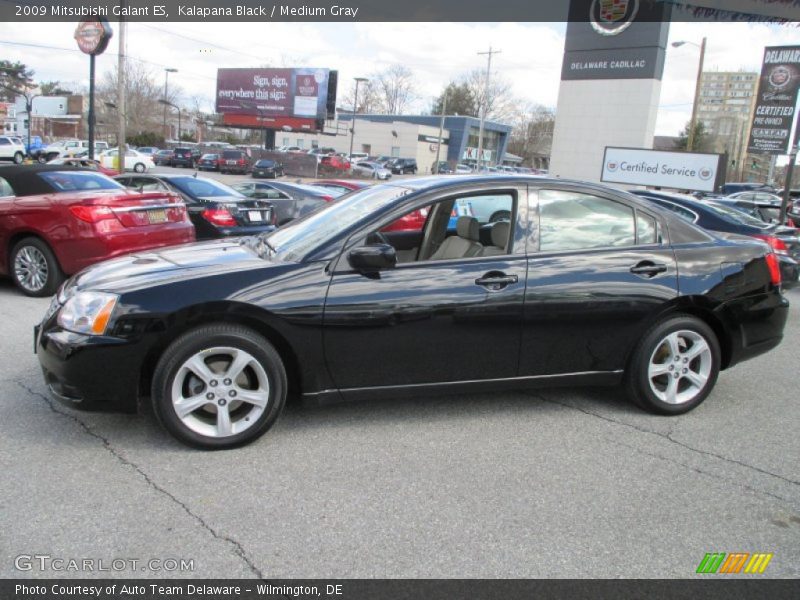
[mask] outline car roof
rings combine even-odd
[[[43,179],[37,176],[39,173],[48,172],[54,172],[77,171],[82,172],[97,173],[96,171],[74,166],[66,165],[48,165],[36,165],[4,166],[0,167],[0,176],[8,182],[14,191],[16,196],[26,196],[52,193],[57,191]]]

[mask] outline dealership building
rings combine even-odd
[[[354,121],[352,113],[338,112],[337,120],[327,122],[324,132],[310,133],[278,131],[274,139],[277,146],[297,146],[304,149],[319,147],[332,147],[338,152],[350,152],[351,127],[354,123],[352,151],[373,156],[389,156],[416,159],[420,173],[430,173],[439,150],[439,160],[449,162],[452,166],[457,163],[476,164],[478,145],[479,119],[467,116],[445,115],[441,136],[441,148],[439,148],[441,116],[421,115],[388,115],[356,114]],[[501,164],[505,158],[511,126],[493,121],[484,121],[483,163]]]

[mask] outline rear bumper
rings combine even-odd
[[[789,312],[789,302],[781,293],[775,292],[739,299],[725,304],[721,309],[724,313],[723,320],[737,325],[728,328],[731,335],[731,353],[729,367],[738,363],[765,353],[779,345],[783,338],[783,333]]]
[[[272,231],[277,228],[273,225],[258,225],[260,226],[238,227],[217,227],[216,230],[218,233],[219,237],[227,237],[242,236],[257,235],[263,233]]]
[[[187,243],[195,241],[194,226],[186,221],[167,225],[130,228],[126,231],[100,236],[95,235],[65,240],[56,249],[59,261],[65,273],[72,274],[92,264],[126,254]]]

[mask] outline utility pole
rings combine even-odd
[[[175,73],[179,70],[173,68],[168,67],[164,69],[165,71],[164,100],[169,100],[168,93],[168,79],[170,73]],[[166,140],[169,136],[167,129],[167,106],[168,105],[164,104],[163,115],[163,123],[162,130],[164,134]]]
[[[118,158],[119,172],[123,175],[125,171],[126,145],[126,104],[125,81],[126,68],[125,55],[125,45],[126,23],[124,19],[120,17],[119,26],[118,78],[117,100],[118,114]],[[123,0],[122,4],[123,10],[126,3]]]
[[[436,155],[436,159],[434,171],[434,175],[439,173],[440,152],[443,136],[443,130],[446,112],[447,100],[447,89],[445,89],[443,100],[440,122],[438,141]]]
[[[499,50],[493,50],[491,46],[487,52],[478,52],[477,55],[487,55],[487,67],[485,85],[483,96],[480,109],[480,115],[479,134],[477,156],[477,169],[480,173],[483,147],[483,142],[484,122],[486,117],[491,69],[491,62],[493,54],[498,54],[502,52]]]
[[[687,151],[690,152],[694,149],[695,130],[697,125],[697,109],[699,101],[699,97],[701,92],[701,81],[703,69],[706,46],[706,37],[703,37],[700,47],[700,53],[696,83],[695,94],[693,102],[692,114],[690,122],[690,128],[687,141]]]
[[[350,133],[351,133],[350,144],[350,149],[348,157],[348,161],[351,161],[353,152],[354,138],[356,114],[357,110],[358,102],[358,87],[361,82],[367,82],[369,79],[362,77],[355,77],[355,89],[353,106],[351,126]]]

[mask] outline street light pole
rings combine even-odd
[[[478,52],[477,55],[487,55],[487,67],[485,85],[483,96],[483,100],[481,104],[479,118],[480,116],[477,156],[477,171],[480,172],[481,162],[482,158],[483,144],[484,125],[487,109],[489,89],[489,83],[491,71],[491,60],[493,54],[501,53],[501,50],[493,50],[491,46],[487,52]]]
[[[351,126],[351,132],[350,149],[348,157],[348,160],[352,159],[354,139],[355,122],[357,107],[358,93],[358,89],[360,82],[365,82],[369,79],[362,77],[354,78],[356,83],[355,90],[353,106]]]
[[[697,125],[697,110],[701,88],[701,81],[703,69],[707,38],[703,37],[700,46],[700,53],[694,98],[692,112],[689,129],[687,143],[687,151],[692,151],[694,147],[695,130]],[[694,43],[685,41],[677,41],[672,43],[672,47],[678,47],[684,44],[698,45]]]
[[[178,70],[174,68],[165,68],[165,78],[164,95],[164,99],[168,99],[168,78],[170,73],[176,73]],[[162,130],[164,133],[165,137],[168,136],[167,129],[166,130],[167,124],[167,105],[164,105]]]
[[[442,141],[444,124],[446,111],[447,101],[447,90],[445,90],[443,98],[442,112],[441,112],[439,132],[436,155],[436,159],[433,173],[438,175],[439,171],[440,152]]]

